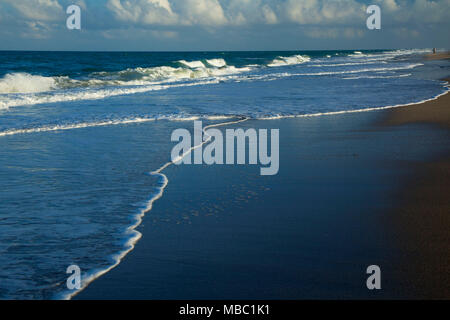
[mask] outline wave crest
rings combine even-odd
[[[301,64],[307,62],[311,60],[309,56],[303,55],[293,55],[295,56],[285,57],[279,56],[266,66],[273,67]]]
[[[49,77],[34,75],[27,73],[11,73],[6,75],[0,79],[0,93],[32,93],[49,91],[55,88],[61,79],[66,77]]]
[[[66,76],[59,76],[49,77],[24,73],[16,73],[6,74],[0,81],[0,94],[22,94],[43,93],[54,90],[65,89],[110,87],[143,86],[182,81],[193,80],[230,75],[250,71],[251,67],[244,67],[240,68],[233,66],[229,66],[224,59],[208,59],[203,62],[199,61],[188,62],[183,60],[178,62],[179,67],[169,66],[145,67],[129,68],[124,70],[108,72],[108,71],[95,72],[83,79],[73,79]],[[0,100],[0,108],[3,103]]]

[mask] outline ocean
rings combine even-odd
[[[170,134],[175,128],[192,128],[192,120],[197,119],[212,124],[243,119],[275,119],[290,117],[332,116],[343,112],[360,112],[391,107],[433,99],[448,90],[441,78],[448,75],[448,68],[431,61],[423,61],[420,55],[432,49],[407,49],[403,50],[254,52],[18,52],[10,51],[0,52],[0,205],[0,299],[52,299],[69,298],[74,292],[66,288],[67,267],[74,264],[83,270],[83,286],[117,265],[132,249],[142,235],[136,230],[144,214],[151,214],[152,203],[162,196],[168,181],[166,175],[153,173],[170,160]]]

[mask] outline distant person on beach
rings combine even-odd
[[[436,48],[433,48],[433,54],[436,54]]]

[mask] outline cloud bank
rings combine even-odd
[[[66,17],[65,8],[71,4],[81,5],[84,22],[83,39],[103,41],[127,38],[135,40],[139,38],[173,41],[178,38],[183,45],[190,42],[201,46],[202,41],[217,41],[221,37],[227,37],[222,43],[234,43],[255,45],[255,41],[260,41],[279,43],[283,37],[296,37],[304,40],[310,39],[314,44],[331,39],[354,41],[370,36],[386,43],[395,43],[396,39],[422,39],[423,43],[431,40],[440,42],[445,46],[449,45],[448,35],[450,27],[448,16],[450,9],[450,0],[258,0],[69,0],[0,0],[0,40],[14,34],[18,38],[39,39],[55,39],[67,32],[63,28]],[[376,4],[381,7],[382,17],[382,29],[376,37],[365,29],[366,9],[369,4]],[[444,35],[440,37],[436,34],[437,29]],[[299,43],[293,40],[289,43]]]

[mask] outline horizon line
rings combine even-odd
[[[411,49],[430,49],[423,47],[401,47],[397,48],[388,48],[366,49],[361,48],[339,49],[301,49],[267,50],[132,50],[128,51],[120,50],[39,50],[17,49],[0,49],[0,52],[103,52],[110,52],[125,53],[123,52],[132,53],[154,53],[177,52],[190,52],[194,53],[207,52],[286,52],[301,51],[305,52],[326,51],[353,51],[357,50],[362,51],[377,51],[388,50]]]

